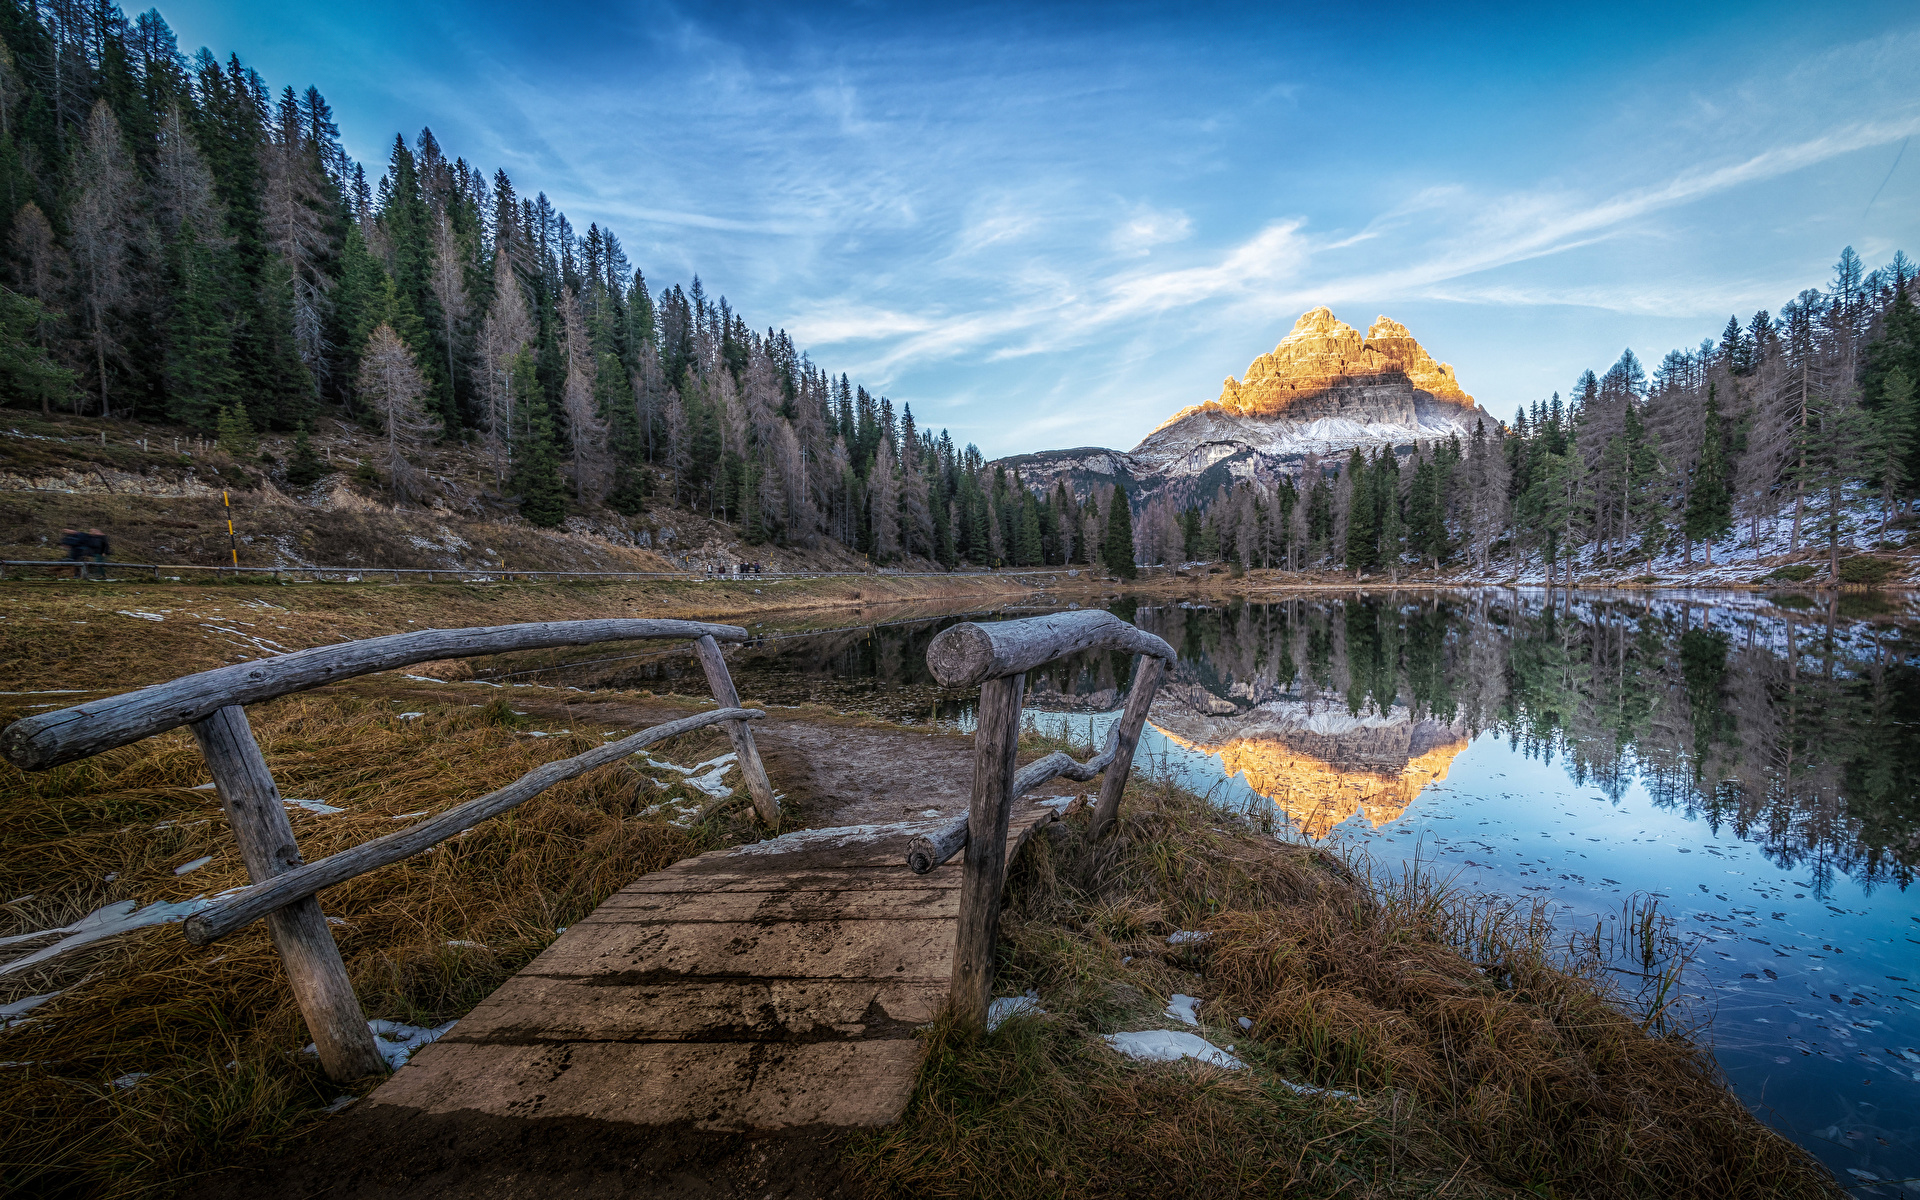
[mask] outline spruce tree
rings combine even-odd
[[[1018,515],[1013,554],[1016,566],[1040,566],[1042,559],[1042,542],[1037,507],[1031,492],[1022,489]]]
[[[44,410],[70,397],[74,389],[74,373],[55,364],[33,339],[35,329],[45,317],[45,308],[37,301],[0,286],[0,392],[10,397],[38,401]]]
[[[1710,384],[1705,412],[1702,448],[1687,497],[1682,529],[1687,538],[1705,544],[1707,564],[1712,565],[1712,545],[1732,527],[1731,494],[1723,424],[1717,403],[1717,384]]]
[[[295,486],[305,486],[315,482],[330,472],[312,448],[308,424],[303,421],[298,428],[295,438],[293,450],[288,462],[286,476],[289,483]]]
[[[220,409],[217,424],[217,444],[227,453],[237,458],[249,458],[257,453],[258,443],[244,406],[237,401]]]
[[[1368,573],[1378,564],[1377,506],[1374,489],[1374,475],[1360,449],[1355,447],[1350,456],[1346,470],[1351,486],[1348,527],[1345,549],[1346,567],[1357,575]]]
[[[559,526],[567,516],[567,492],[559,467],[560,459],[551,419],[536,375],[532,355],[524,349],[514,358],[510,378],[515,404],[514,469],[508,485],[519,495],[519,513],[535,526],[550,528]]]
[[[1135,564],[1133,540],[1129,501],[1123,487],[1116,485],[1109,508],[1103,562],[1107,569],[1122,579],[1131,580],[1138,576]]]
[[[1379,566],[1386,569],[1396,581],[1403,548],[1404,530],[1399,493],[1399,469],[1397,457],[1390,447],[1382,451],[1376,462],[1374,486],[1378,515]]]
[[[1880,407],[1874,412],[1873,467],[1878,473],[1883,504],[1878,543],[1884,549],[1888,522],[1897,504],[1904,505],[1910,492],[1911,478],[1907,472],[1915,431],[1915,383],[1903,367],[1896,366],[1887,372],[1882,382]]]
[[[231,359],[232,331],[221,310],[220,298],[226,290],[215,277],[214,256],[208,247],[188,237],[177,238],[172,254],[175,289],[167,326],[165,365],[168,416],[175,421],[201,431],[213,430],[219,413],[237,400],[238,378]]]

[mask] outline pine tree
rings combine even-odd
[[[313,449],[308,425],[302,421],[296,432],[293,450],[289,458],[286,473],[287,482],[295,486],[306,486],[315,482],[330,472]]]
[[[1376,499],[1379,550],[1378,566],[1388,569],[1391,578],[1397,581],[1397,573],[1401,560],[1405,530],[1399,493],[1400,472],[1397,457],[1389,446],[1380,455],[1376,462],[1374,488]]]
[[[74,373],[54,363],[35,339],[35,332],[45,317],[45,309],[37,301],[0,286],[0,394],[40,403],[44,412],[54,403],[67,399],[74,389]]]
[[[1726,534],[1732,527],[1732,503],[1723,424],[1717,401],[1717,385],[1710,385],[1705,409],[1702,448],[1688,492],[1683,520],[1683,531],[1688,540],[1704,542],[1707,565],[1712,566],[1712,544]]]
[[[1360,448],[1354,447],[1345,469],[1352,488],[1349,510],[1345,555],[1347,568],[1358,575],[1372,571],[1378,563],[1378,507],[1374,490],[1374,476]]]
[[[1022,488],[1018,508],[1016,534],[1013,544],[1013,559],[1017,566],[1035,566],[1041,564],[1043,557],[1041,533],[1037,507],[1032,493]]]
[[[258,443],[244,406],[236,402],[220,409],[217,424],[217,444],[227,453],[237,458],[250,458],[258,452]]]
[[[1871,447],[1873,467],[1879,475],[1882,504],[1878,543],[1884,550],[1887,525],[1897,504],[1905,505],[1912,484],[1907,469],[1911,454],[1916,422],[1915,383],[1902,366],[1895,366],[1886,373],[1881,383],[1881,404],[1873,415],[1875,428]]]
[[[210,430],[225,408],[238,403],[238,378],[231,359],[232,335],[230,325],[221,312],[220,300],[225,290],[215,278],[215,257],[209,246],[184,236],[173,247],[175,289],[167,326],[165,373],[167,388],[167,412],[170,419],[198,430]]]
[[[1107,514],[1107,530],[1104,545],[1103,563],[1108,570],[1123,579],[1132,580],[1138,575],[1135,563],[1130,504],[1124,488],[1116,485]]]
[[[518,506],[521,515],[536,527],[555,528],[565,521],[568,510],[566,488],[559,467],[559,457],[552,422],[537,376],[532,353],[524,349],[512,360],[511,383],[514,395],[515,431],[513,452],[514,468],[508,484],[519,497]]]

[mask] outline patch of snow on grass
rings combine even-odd
[[[1187,1058],[1228,1069],[1241,1069],[1247,1064],[1192,1033],[1157,1030],[1139,1032],[1126,1032],[1104,1035],[1103,1040],[1118,1052],[1137,1061],[1158,1062],[1172,1062]]]
[[[320,800],[307,798],[283,798],[283,804],[310,812],[323,815],[334,814],[346,811],[344,808],[330,805]]]
[[[381,1019],[367,1021],[369,1030],[374,1034],[376,1046],[391,1070],[399,1070],[418,1049],[437,1040],[452,1028],[457,1022],[450,1021],[430,1029]],[[306,1054],[317,1054],[317,1046],[309,1044],[303,1049]]]
[[[1040,1005],[1037,992],[1030,990],[1026,995],[998,998],[991,1001],[987,1019],[987,1029],[991,1031],[996,1029],[1009,1018],[1016,1016],[1045,1016],[1045,1011]]]
[[[1206,941],[1210,936],[1210,932],[1202,931],[1181,930],[1174,933],[1167,940],[1167,944],[1171,946],[1193,944]]]
[[[133,618],[159,622],[164,620],[164,616],[160,614],[137,610],[116,610],[118,615],[123,615]]]
[[[1277,1083],[1296,1094],[1305,1096],[1312,1095],[1323,1095],[1346,1100],[1359,1100],[1358,1096],[1349,1092],[1332,1089],[1323,1089],[1315,1086],[1299,1084],[1285,1079],[1277,1079]]]
[[[421,718],[425,715],[423,712],[407,712],[396,714],[395,720],[409,720]]]
[[[1189,1025],[1198,1027],[1200,1023],[1197,1013],[1197,1008],[1202,1001],[1197,997],[1176,993],[1170,999],[1165,1009],[1165,1015],[1180,1020]]]
[[[209,855],[192,860],[173,869],[173,873],[177,876],[183,875],[199,869],[214,860],[213,856]]]
[[[118,1077],[111,1081],[113,1087],[120,1090],[130,1089],[142,1080],[150,1076],[152,1072],[131,1072]]]
[[[61,934],[67,935],[55,944],[0,965],[0,976],[13,974],[81,947],[115,935],[158,924],[182,921],[212,903],[212,899],[197,897],[193,900],[173,902],[156,902],[141,908],[135,900],[128,899],[108,904],[68,926],[0,938],[0,946]]]
[[[0,1029],[11,1028],[14,1024],[25,1022],[16,1020],[34,1008],[63,994],[66,989],[60,991],[25,997],[0,1006]]]

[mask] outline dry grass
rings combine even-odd
[[[127,1196],[159,1193],[194,1172],[266,1154],[311,1123],[341,1093],[299,1049],[309,1041],[263,927],[258,924],[208,948],[193,948],[169,925],[121,937],[6,979],[0,1002],[66,989],[0,1037],[0,1174],[0,1194]],[[709,798],[682,788],[668,793],[616,766],[572,781],[438,848],[324,892],[321,897],[367,1015],[429,1026],[460,1016],[611,892],[637,876],[720,843],[719,831],[671,825],[663,797],[691,806]],[[213,792],[190,790],[208,775],[187,733],[179,731],[42,774],[0,773],[0,897],[34,896],[5,907],[4,933],[53,928],[117,899],[178,900],[243,884],[245,875]],[[426,715],[405,721],[369,682],[259,705],[249,714],[284,796],[320,799],[349,811],[332,816],[290,810],[309,861],[395,829],[401,815],[439,810],[508,782],[534,766],[602,742],[600,728],[530,737],[505,701],[486,703],[488,689],[446,687],[437,705],[409,696],[406,708]],[[655,751],[687,763],[721,752],[725,734],[706,729]],[[205,855],[213,861],[181,877],[173,869]],[[111,1082],[137,1072],[146,1076],[124,1089]]]
[[[43,582],[0,582],[0,674],[10,691],[87,687],[121,691],[268,653],[420,629],[630,616],[715,620],[734,623],[762,614],[784,613],[782,624],[804,624],[806,612],[921,601],[1001,600],[1032,594],[1019,580],[977,575],[944,577],[811,578],[780,581],[660,581],[643,583],[385,584],[213,586],[194,584]],[[0,695],[0,721],[23,715],[26,698]],[[452,663],[452,676],[464,676],[467,666]],[[32,702],[60,700],[55,696],[37,696]],[[128,616],[141,611],[161,619]]]
[[[1757,1121],[1724,1087],[1709,1056],[1676,1034],[1661,1035],[1561,947],[1537,909],[1446,890],[1419,876],[1379,884],[1319,850],[1285,843],[1163,783],[1137,782],[1128,793],[1120,841],[1093,845],[1080,815],[1036,839],[1014,873],[1003,931],[998,991],[1038,990],[1047,1017],[1014,1019],[977,1042],[937,1027],[908,1120],[858,1147],[858,1162],[877,1192],[944,1197],[1271,1195],[1303,1196],[1830,1197],[1838,1194],[1826,1170]],[[1173,992],[1205,997],[1202,1034],[1250,1064],[1248,1070],[1126,1063],[1094,1036],[1124,1029],[1181,1028],[1161,1012]],[[1169,947],[1165,937],[1179,928],[1211,931],[1200,945]],[[1299,1094],[1280,1081],[1352,1092],[1357,1100]]]

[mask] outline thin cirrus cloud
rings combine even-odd
[[[1274,223],[1202,264],[1157,270],[1124,270],[1090,282],[1086,290],[1043,302],[1017,305],[994,317],[938,311],[922,314],[844,306],[798,318],[794,330],[809,343],[827,345],[878,341],[891,343],[858,358],[861,371],[883,379],[903,364],[987,349],[994,359],[1031,355],[1078,342],[1147,312],[1197,308],[1221,302],[1253,306],[1271,315],[1311,303],[1418,297],[1488,304],[1569,304],[1681,315],[1752,298],[1756,288],[1697,287],[1684,292],[1593,288],[1447,287],[1450,283],[1499,267],[1572,250],[1614,235],[1637,219],[1747,184],[1793,172],[1857,150],[1896,143],[1920,129],[1920,117],[1903,121],[1858,123],[1721,166],[1688,170],[1655,184],[1589,199],[1547,189],[1494,197],[1472,195],[1459,188],[1430,189],[1387,215],[1392,225],[1423,214],[1442,227],[1465,224],[1461,233],[1400,229],[1393,255],[1425,249],[1427,256],[1379,270],[1341,271],[1338,252],[1356,245],[1356,239],[1316,239],[1299,219]]]

